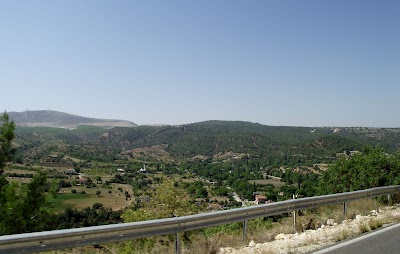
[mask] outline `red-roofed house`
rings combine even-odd
[[[267,197],[262,195],[256,195],[255,198],[255,204],[264,204],[268,202],[269,201]]]

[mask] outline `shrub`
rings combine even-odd
[[[359,225],[359,229],[361,233],[365,233],[370,231],[371,230],[367,222],[366,221],[362,221]]]
[[[341,229],[335,236],[336,241],[341,241],[347,239],[350,235],[349,231],[345,229]]]
[[[92,209],[98,209],[104,206],[103,205],[102,203],[96,203],[92,205]]]
[[[373,218],[369,220],[369,226],[371,230],[373,230],[379,228],[383,226],[383,222],[380,220]]]

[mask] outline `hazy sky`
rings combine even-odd
[[[130,120],[138,124],[180,124],[211,120],[244,120],[269,125],[312,126],[351,126],[400,127],[400,1],[375,0],[289,1],[247,0],[147,1],[102,1],[98,0],[32,1],[0,1],[0,110],[17,111],[50,109],[88,117]]]

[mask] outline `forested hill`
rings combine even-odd
[[[247,153],[264,157],[271,153],[286,153],[291,154],[295,153],[306,154],[318,153],[322,150],[330,155],[340,152],[360,149],[366,145],[382,145],[386,150],[394,151],[400,148],[400,129],[353,128],[315,128],[301,127],[267,126],[250,122],[228,121],[209,121],[179,126],[170,126],[154,128],[140,127],[133,129],[114,128],[107,133],[110,137],[109,141],[128,142],[131,147],[151,146],[157,144],[168,144],[168,151],[176,155],[184,156],[205,155],[210,156],[220,153],[230,151],[237,153]]]
[[[123,158],[123,154],[129,154],[129,151],[141,149],[139,154],[154,153],[157,158],[157,152],[168,154],[169,158],[192,158],[196,156],[216,157],[226,154],[245,154],[263,159],[280,158],[285,161],[289,157],[294,161],[312,161],[316,163],[331,159],[341,152],[359,150],[367,145],[372,146],[379,145],[389,152],[397,151],[400,147],[400,129],[372,128],[320,128],[267,126],[255,123],[234,121],[207,121],[198,123],[176,126],[139,126],[131,128],[116,127],[108,130],[92,126],[81,126],[73,130],[56,128],[30,127],[18,126],[16,130],[16,143],[18,147],[20,158],[35,158],[32,160],[38,160],[52,153],[58,153],[83,159],[104,160],[110,161]]]
[[[47,127],[70,128],[75,128],[81,125],[89,125],[105,127],[133,127],[137,125],[129,121],[121,120],[100,119],[94,118],[84,117],[57,111],[47,110],[34,110],[36,111],[12,112],[8,113],[10,117],[17,125],[24,126],[38,126]]]

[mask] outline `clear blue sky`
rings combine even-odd
[[[190,1],[133,1],[68,0],[62,1],[0,1],[0,110],[17,111],[50,109],[90,117],[130,120],[138,124],[180,124],[211,120],[244,120],[269,125],[310,126],[349,126],[400,127],[400,1],[371,0],[261,1],[212,0]]]

